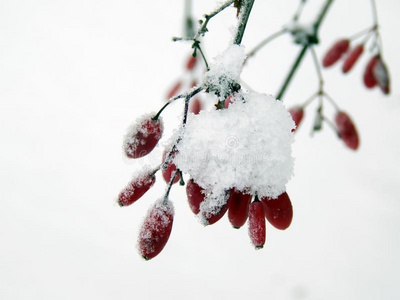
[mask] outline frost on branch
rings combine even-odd
[[[206,73],[203,81],[204,85],[209,87],[209,89],[215,92],[219,95],[223,97],[227,97],[231,92],[234,87],[235,82],[239,82],[240,76],[242,69],[243,63],[246,57],[243,46],[235,45],[231,45],[221,54],[216,57],[214,63],[211,64],[210,70]]]
[[[258,93],[238,93],[235,97],[235,101],[226,109],[210,111],[203,111],[196,115],[190,115],[182,139],[177,145],[178,153],[174,160],[177,167],[185,173],[189,173],[195,182],[209,193],[214,195],[217,204],[221,205],[225,190],[233,188],[237,190],[252,194],[256,193],[261,197],[275,198],[285,191],[285,185],[291,177],[294,163],[291,153],[291,145],[293,141],[293,135],[291,131],[295,126],[291,116],[280,101],[275,100],[272,96]],[[222,195],[216,198],[215,195]]]

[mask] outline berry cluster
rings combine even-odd
[[[342,69],[343,73],[348,73],[356,63],[364,52],[365,44],[367,42],[370,35],[368,34],[366,40],[350,49],[350,39],[341,39],[337,41],[329,48],[322,61],[322,65],[325,67],[331,67],[341,59],[343,59]],[[374,45],[373,49],[378,48],[377,53],[373,53],[370,57],[363,73],[363,81],[365,86],[369,89],[379,86],[384,94],[390,94],[390,79],[387,67],[382,57],[382,54],[378,45]],[[374,27],[373,32],[377,29]]]

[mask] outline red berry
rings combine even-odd
[[[219,221],[225,214],[228,208],[229,204],[229,198],[226,203],[219,207],[218,208],[215,213],[209,214],[207,214],[203,213],[202,218],[203,224],[206,225],[211,225]]]
[[[296,128],[292,129],[292,133],[293,132],[297,129],[300,124],[302,120],[304,115],[304,111],[302,107],[300,106],[296,106],[289,109],[289,113],[290,113],[294,122],[296,126]]]
[[[200,204],[204,201],[205,195],[203,192],[204,190],[191,179],[187,182],[186,189],[187,196],[190,208],[191,209],[193,213],[197,215],[200,211]]]
[[[345,39],[343,39],[336,42],[331,47],[325,55],[323,59],[322,63],[324,67],[328,67],[331,66],[337,62],[348,49],[350,44],[349,40]]]
[[[255,249],[260,249],[264,246],[266,238],[266,231],[265,216],[263,204],[258,200],[251,203],[249,207],[249,234],[252,244],[257,248]]]
[[[381,58],[379,58],[373,69],[373,74],[379,86],[384,94],[389,94],[390,92],[390,80],[388,70]]]
[[[125,137],[124,146],[125,153],[127,157],[132,158],[139,158],[144,156],[150,153],[154,149],[161,137],[163,132],[163,124],[161,119],[154,120],[149,118],[143,120],[140,124],[132,126]]]
[[[369,61],[364,72],[363,78],[364,84],[367,88],[372,88],[376,86],[377,85],[377,81],[374,74],[374,69],[379,60],[379,56],[373,56]]]
[[[180,90],[182,85],[181,81],[177,81],[179,82],[176,82],[174,86],[172,86],[172,87],[167,94],[167,100],[177,95],[179,91]]]
[[[198,98],[194,98],[191,102],[190,106],[189,111],[195,114],[198,114],[202,109],[202,103],[200,99]]]
[[[162,169],[162,175],[164,179],[168,184],[177,169],[175,164],[172,161],[176,154],[176,152],[174,151],[171,156],[170,158],[166,169]],[[178,182],[180,179],[180,175],[181,174],[177,173],[173,182],[174,184]],[[162,158],[162,162],[164,163],[167,155],[169,152],[168,152],[165,150],[164,150]]]
[[[164,203],[161,199],[154,204],[154,205],[149,211],[147,215],[141,228],[139,236],[138,245],[139,251],[143,258],[147,260],[151,259],[158,255],[162,251],[168,240],[172,229],[173,221],[174,211],[172,203],[168,200]]]
[[[230,222],[234,228],[239,228],[244,225],[248,217],[249,205],[252,199],[252,195],[243,193],[234,189],[231,192],[229,203],[228,217]]]
[[[225,100],[224,104],[225,108],[228,108],[231,103],[233,103],[233,99],[234,97],[233,95],[229,95]]]
[[[195,67],[197,60],[197,58],[193,56],[190,56],[187,61],[186,64],[186,68],[187,70],[191,70]]]
[[[293,216],[293,211],[291,202],[288,195],[285,191],[284,193],[280,195],[277,199],[273,199],[266,197],[262,198],[261,200],[264,205],[265,215],[270,224],[274,226],[275,228],[283,230],[288,228],[290,226]]]
[[[187,184],[186,190],[188,199],[189,205],[193,213],[197,215],[200,213],[201,220],[204,225],[211,225],[215,223],[221,219],[224,215],[228,209],[229,199],[227,199],[227,202],[223,205],[215,209],[215,213],[206,213],[200,211],[200,205],[204,202],[206,195],[203,188],[202,188],[196,183],[191,179]]]
[[[121,191],[118,198],[118,204],[121,206],[126,206],[130,205],[136,201],[144,195],[154,184],[157,178],[153,175],[144,175],[146,176],[141,176],[138,178],[136,178],[130,182],[126,188]]]
[[[338,112],[335,117],[335,121],[340,138],[341,138],[348,148],[355,150],[359,147],[359,139],[357,131],[354,124],[348,115],[344,112]]]
[[[344,63],[342,67],[342,71],[345,73],[349,72],[355,64],[363,52],[364,48],[364,44],[360,44],[350,51],[350,52],[345,59]]]

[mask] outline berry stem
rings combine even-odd
[[[338,105],[336,103],[331,96],[329,96],[325,91],[324,94],[325,98],[329,101],[336,110],[336,111],[340,111],[340,109]]]
[[[295,15],[293,17],[293,21],[296,22],[298,21],[302,13],[306,0],[300,0],[300,2],[297,8]]]
[[[324,82],[320,65],[315,50],[313,46],[311,46],[310,49],[312,56],[315,67],[316,68],[317,74],[319,81],[319,93],[322,94],[323,92],[323,90]]]
[[[166,205],[168,201],[168,197],[172,186],[174,182],[175,178],[180,170],[178,169],[174,171],[172,177],[171,175],[170,183],[169,181],[168,186],[164,197],[163,204]]]
[[[319,92],[315,92],[317,93],[312,94],[301,106],[302,109],[305,109],[319,94]]]
[[[307,42],[309,43],[305,44],[299,53],[288,74],[281,88],[277,94],[276,98],[282,101],[283,96],[285,93],[295,73],[304,57],[305,54],[309,46],[311,46],[311,42]],[[321,11],[313,25],[314,31],[312,39],[308,40],[318,41],[318,31],[321,24],[328,10],[328,9],[333,2],[333,0],[327,0],[324,5]]]
[[[185,9],[184,26],[184,34],[185,38],[193,38],[195,34],[194,21],[193,22],[192,11],[192,0],[185,0],[185,4],[184,11]]]
[[[287,30],[288,29],[284,28],[267,37],[263,40],[247,54],[247,56],[244,62],[244,64],[246,63],[249,58],[253,56],[262,48],[270,42],[276,38],[287,32]]]
[[[157,121],[159,117],[164,109],[170,104],[174,101],[181,98],[185,98],[189,97],[189,99],[193,97],[193,96],[197,94],[205,88],[201,86],[196,86],[194,87],[186,93],[181,94],[173,97],[168,100],[168,101],[158,112],[152,119],[152,120]]]

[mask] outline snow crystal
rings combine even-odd
[[[285,185],[292,176],[294,160],[291,155],[291,145],[293,141],[293,135],[291,131],[295,125],[290,115],[281,102],[269,95],[251,92],[252,93],[237,93],[234,102],[226,109],[210,111],[202,111],[197,115],[190,114],[188,120],[182,140],[177,145],[178,152],[173,161],[181,171],[189,174],[197,184],[207,191],[207,194],[224,195],[225,190],[233,188],[253,194],[257,193],[259,197],[266,197],[275,198],[285,191]],[[223,197],[213,197],[207,205],[212,212],[212,207],[220,206]]]
[[[221,97],[225,97],[230,93],[232,88],[232,84],[239,82],[240,76],[242,69],[243,63],[246,57],[244,47],[239,45],[231,45],[222,53],[217,56],[214,61],[210,66],[210,70],[205,74],[203,84],[208,87],[212,90],[217,92]]]

